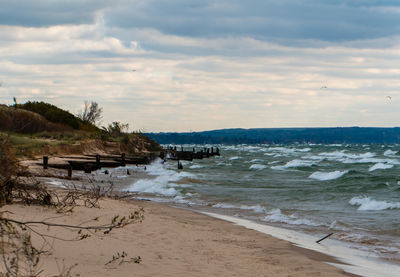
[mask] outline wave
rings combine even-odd
[[[268,167],[266,165],[258,164],[254,164],[250,166],[249,169],[260,170],[262,170]]]
[[[237,160],[241,158],[238,156],[233,156],[235,157],[230,157],[229,160]]]
[[[375,157],[377,155],[374,153],[368,152],[360,154],[358,154],[344,153],[348,150],[340,150],[342,151],[324,152],[319,154],[319,156],[323,156],[329,158],[327,159],[332,159],[336,160],[345,158],[354,159],[362,159]]]
[[[267,213],[268,215],[264,217],[263,221],[285,223],[293,225],[300,225],[317,226],[321,226],[321,224],[319,224],[310,220],[302,218],[299,218],[292,214],[292,215],[283,215],[280,209],[275,209],[273,210],[272,210]]]
[[[292,154],[301,153],[310,152],[311,150],[312,149],[308,147],[306,148],[295,148],[277,147],[270,147],[266,149],[266,151],[276,153],[280,153],[278,154],[286,156]]]
[[[384,170],[385,169],[389,169],[393,167],[394,165],[392,164],[378,163],[374,165],[369,168],[369,171],[372,171],[380,169]]]
[[[163,167],[161,159],[157,159],[156,161],[151,164],[147,166],[147,172],[152,176],[158,176],[155,178],[145,179],[141,179],[137,181],[126,190],[130,192],[135,192],[153,194],[167,196],[172,196],[181,195],[179,188],[187,187],[189,185],[180,185],[172,182],[177,182],[184,178],[194,178],[195,175],[182,171],[178,172],[171,170],[169,170]]]
[[[390,150],[386,150],[383,154],[385,156],[392,156],[397,154],[398,152],[399,151],[395,151],[388,149]]]
[[[279,170],[291,168],[306,167],[310,167],[316,164],[315,163],[314,161],[300,160],[296,159],[291,161],[290,161],[285,164],[286,165],[278,166],[274,166],[270,167],[273,169],[277,169]]]
[[[362,211],[377,211],[389,209],[400,209],[400,202],[390,203],[392,202],[380,201],[372,199],[369,197],[358,197],[358,196],[351,199],[350,198],[349,204],[355,206],[359,206],[357,210]]]
[[[345,164],[355,164],[360,163],[358,164],[373,163],[384,163],[391,164],[395,165],[400,164],[399,160],[395,159],[381,158],[376,158],[376,154],[371,152],[361,153],[363,154],[356,154],[346,153],[345,154],[346,150],[340,150],[342,151],[327,152],[321,153],[317,156],[323,157],[330,161],[336,161],[341,162]]]
[[[204,167],[204,166],[196,164],[189,167],[191,169],[199,169]]]
[[[225,203],[218,203],[214,205],[211,207],[217,208],[230,209],[234,209],[249,210],[253,211],[257,213],[263,213],[265,212],[265,208],[259,205],[236,205]]]
[[[322,172],[318,171],[313,173],[309,176],[309,178],[318,180],[323,181],[332,180],[340,178],[344,175],[348,173],[350,171],[340,171],[326,172]]]

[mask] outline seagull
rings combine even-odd
[[[390,100],[393,98],[390,96],[385,96]]]
[[[323,86],[319,89],[327,89],[329,87],[325,86]]]
[[[136,72],[136,69],[132,69],[132,72]]]

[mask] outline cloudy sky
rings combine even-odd
[[[0,103],[11,104],[14,95],[19,102],[34,101],[45,101],[75,113],[82,109],[85,100],[96,101],[104,110],[103,126],[115,120],[130,124],[131,130],[157,131],[192,131],[239,127],[243,128],[264,127],[391,126],[400,126],[400,1],[394,0],[147,0],[1,0],[0,17]]]

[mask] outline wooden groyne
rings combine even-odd
[[[173,160],[182,160],[191,161],[194,159],[198,159],[209,158],[215,156],[220,156],[220,150],[218,147],[204,148],[200,149],[202,150],[197,150],[194,148],[191,149],[191,151],[185,151],[183,147],[180,147],[180,149],[176,147],[168,147],[165,151],[165,158]]]
[[[68,176],[71,177],[73,170],[82,171],[86,173],[90,173],[93,171],[103,168],[113,168],[129,164],[138,165],[146,165],[150,163],[158,157],[159,157],[159,153],[154,153],[134,155],[128,156],[123,153],[120,155],[88,155],[73,157],[75,156],[57,157],[62,159],[62,163],[49,163],[49,156],[43,156],[43,162],[36,164],[43,166],[43,169],[52,168],[60,169],[64,169],[68,170]]]

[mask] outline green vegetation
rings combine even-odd
[[[93,141],[94,147],[102,147],[108,142],[117,143],[113,146],[127,153],[146,151],[160,151],[161,147],[153,140],[139,133],[127,133],[128,125],[117,121],[110,124],[106,127],[99,128],[95,125],[101,118],[102,110],[96,102],[85,102],[85,107],[84,111],[76,116],[51,104],[43,102],[29,102],[22,104],[15,103],[13,106],[0,105],[0,134],[8,137],[9,144],[14,147],[15,154],[18,158],[25,157],[32,157],[44,154],[52,154],[57,153],[57,148],[61,152],[75,152],[79,153],[79,145]]]
[[[64,125],[69,126],[76,130],[80,130],[95,131],[99,129],[94,125],[94,122],[89,121],[85,121],[75,116],[69,112],[59,108],[51,104],[43,102],[30,102],[30,101],[24,104],[17,104],[13,106],[14,108],[27,110],[41,115],[50,122]]]

